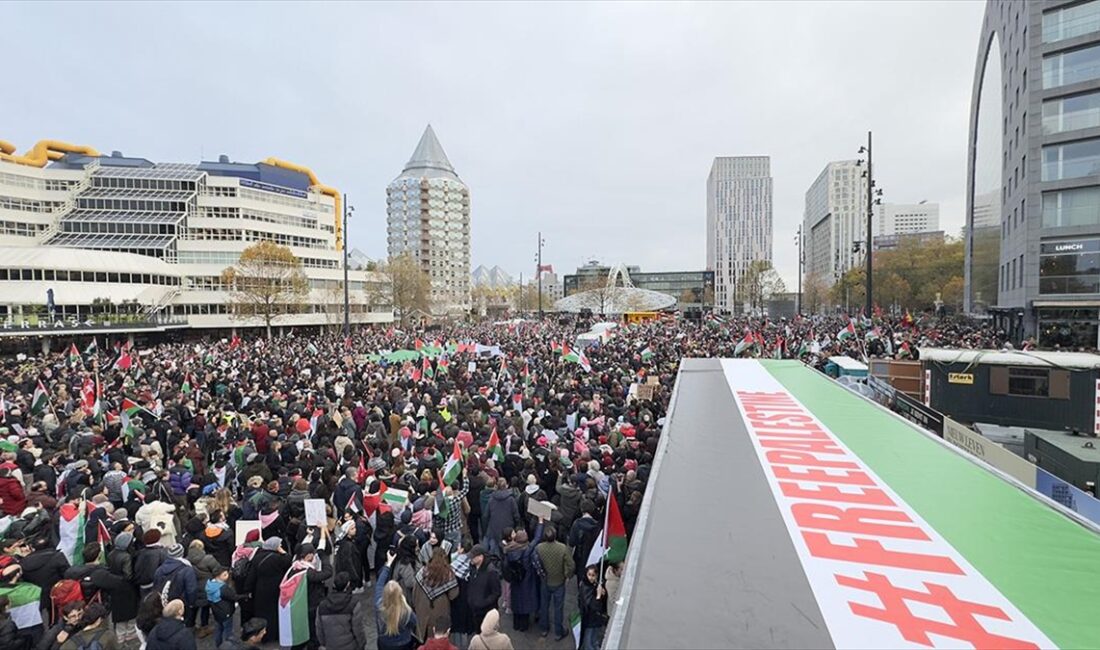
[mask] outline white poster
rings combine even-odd
[[[306,524],[309,526],[315,526],[321,528],[325,527],[327,524],[325,506],[325,501],[322,499],[308,499],[304,500]]]

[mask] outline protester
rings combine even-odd
[[[485,613],[484,619],[480,627],[480,632],[471,639],[469,650],[515,650],[509,636],[499,631],[500,614],[495,608]]]
[[[443,615],[435,619],[434,623],[428,629],[429,636],[422,645],[418,646],[417,650],[458,650],[457,646],[450,641],[450,619],[447,615]]]
[[[82,619],[82,627],[79,631],[72,633],[61,646],[61,650],[79,650],[97,647],[103,650],[120,650],[121,646],[118,639],[108,625],[108,611],[104,606],[98,603],[91,603],[84,609]]]
[[[219,566],[214,570],[212,578],[205,584],[205,596],[210,608],[214,623],[214,642],[216,647],[220,647],[224,641],[230,639],[233,635],[233,619],[237,603],[240,599],[235,590],[230,578],[229,569],[223,566]]]
[[[396,559],[396,553],[390,552],[379,576],[375,591],[376,624],[379,650],[411,650],[415,645],[414,638],[418,624],[417,617],[405,598],[403,589],[400,584],[389,579],[393,564]]]
[[[333,589],[317,608],[316,617],[317,642],[327,650],[359,650],[366,647],[366,635],[361,620],[361,601],[352,595],[352,580],[347,572],[337,572],[333,579]]]
[[[263,618],[252,618],[245,621],[242,625],[242,630],[239,638],[230,638],[220,647],[224,650],[261,650],[262,640],[266,632],[267,623]]]
[[[196,642],[193,632],[183,622],[186,606],[182,600],[175,599],[165,603],[162,616],[150,633],[146,645],[151,650],[196,650]]]
[[[579,650],[599,650],[607,622],[607,594],[605,588],[599,581],[599,565],[594,564],[585,568],[584,579],[578,589],[578,606],[581,616],[581,641]]]
[[[436,548],[427,564],[419,569],[415,577],[416,585],[413,596],[412,605],[418,620],[417,635],[418,639],[427,639],[427,630],[431,627],[435,627],[439,619],[446,618],[448,630],[450,626],[450,618],[451,604],[460,594],[459,584],[446,553],[442,548]]]
[[[552,616],[556,639],[561,640],[568,635],[564,623],[564,606],[566,582],[574,573],[574,560],[567,546],[557,540],[556,528],[550,527],[545,529],[543,540],[536,548],[536,557],[542,580],[540,596],[539,624],[544,637],[549,634]]]

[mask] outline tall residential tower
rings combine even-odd
[[[989,314],[1014,339],[1036,334],[1042,346],[1096,347],[1100,305],[1100,0],[1024,2],[990,0],[986,5],[973,84],[969,138],[965,306],[969,312]]]
[[[866,237],[866,180],[862,174],[864,170],[855,160],[829,162],[806,193],[803,226],[805,265],[805,274],[826,286],[832,286],[847,270],[863,265]]]
[[[431,280],[431,302],[433,313],[453,315],[470,311],[470,203],[469,190],[456,174],[432,128],[428,125],[410,159],[399,176],[387,186],[388,252],[391,258],[406,253],[411,254]]]
[[[770,158],[766,156],[715,157],[707,182],[707,270],[715,272],[715,306],[718,310],[729,312],[737,311],[737,285],[752,262],[760,260],[771,263],[773,234],[772,199],[772,179],[770,175]]]

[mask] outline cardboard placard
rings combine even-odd
[[[529,514],[541,518],[546,521],[550,521],[552,513],[558,508],[551,503],[546,501],[532,500],[528,500],[527,509]]]
[[[646,400],[653,400],[655,386],[651,384],[646,384],[644,385],[639,385],[637,391],[637,397],[639,401]]]
[[[305,518],[307,526],[316,526],[321,529],[327,525],[325,502],[323,499],[307,499],[304,501],[305,513]]]
[[[235,523],[235,541],[238,545],[243,544],[250,530],[256,530],[260,533],[262,542],[262,526],[260,521],[256,520],[237,520]]]
[[[648,375],[646,383],[650,385],[659,385],[659,377],[654,375]]]
[[[477,362],[475,361],[469,361],[467,367],[467,372],[472,373],[476,372],[477,368]]]

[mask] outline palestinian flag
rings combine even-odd
[[[56,548],[62,552],[73,566],[79,565],[83,563],[82,553],[85,542],[84,536],[85,532],[86,507],[85,501],[82,499],[76,502],[70,502],[62,504],[59,509],[59,542]]]
[[[777,341],[776,345],[773,351],[773,359],[782,359],[783,357],[784,339],[780,336]]]
[[[6,596],[9,601],[8,609],[11,618],[17,629],[24,630],[42,625],[43,621],[40,608],[41,588],[29,582],[21,581],[11,585],[0,586],[0,596]]]
[[[562,344],[552,340],[550,346],[551,344],[551,349],[552,353],[562,353]]]
[[[530,386],[531,381],[532,377],[529,366],[529,362],[525,358],[523,368],[521,372],[521,377],[523,378],[525,386]]]
[[[129,370],[132,364],[132,356],[127,352],[123,352],[113,364],[112,366],[112,370]]]
[[[94,382],[90,376],[86,376],[81,388],[81,406],[86,415],[90,415],[94,412],[96,397],[96,387]]]
[[[606,504],[603,530],[593,545],[588,557],[586,566],[597,565],[603,560],[612,564],[621,562],[625,559],[627,547],[627,540],[625,527],[613,490],[609,490]]]
[[[234,349],[240,345],[241,341],[240,337],[237,335],[233,335],[230,341],[229,346],[230,350]]]
[[[439,372],[446,374],[449,370],[449,359],[446,357],[440,357],[437,362],[437,368]]]
[[[583,350],[578,350],[578,359],[577,361],[586,372],[591,372],[591,367],[590,363]]]
[[[838,332],[837,337],[838,341],[843,341],[856,336],[856,331],[853,320],[849,319],[847,326],[843,329]]]
[[[82,363],[82,358],[74,342],[71,344],[69,352],[69,366],[75,366]]]
[[[307,346],[307,353],[308,351],[311,355],[315,355],[318,354],[318,349],[314,343],[310,342]]]
[[[641,352],[640,354],[642,361],[649,361],[654,357],[654,352],[651,347],[647,345]]]
[[[735,346],[734,356],[739,356],[746,350],[752,347],[755,343],[754,334],[750,331],[745,334],[745,335],[741,341]]]
[[[84,354],[90,356],[96,355],[98,352],[98,348],[97,343],[94,337],[89,344],[85,347]]]
[[[402,510],[409,502],[408,491],[392,488],[387,488],[381,496],[381,502],[393,510],[398,511]]]
[[[450,515],[450,505],[447,498],[444,493],[444,485],[441,477],[439,477],[439,486],[434,497],[433,516],[440,517],[447,519]]]
[[[575,648],[581,648],[582,618],[580,611],[572,613],[569,620],[571,629],[575,642]]]
[[[521,393],[514,393],[512,401],[512,405],[513,409],[520,413],[524,412],[523,411],[523,397]]]
[[[193,384],[193,378],[191,374],[186,374],[184,378],[180,388],[180,392],[186,395],[190,395],[192,392],[194,387]]]
[[[44,414],[48,406],[49,400],[48,394],[40,379],[32,396],[31,411],[32,415],[40,415]]]
[[[586,371],[590,371],[591,369],[590,365],[582,350],[577,350],[571,349],[568,345],[564,345],[562,352],[563,352],[562,356],[565,360],[577,363],[583,367]]]
[[[900,346],[898,354],[899,358],[910,358],[912,355],[909,343],[908,341],[904,341]]]
[[[112,539],[110,534],[103,520],[98,521],[97,540],[100,546],[100,553],[97,559],[97,563],[103,565],[107,565],[107,554],[106,550]]]
[[[431,362],[426,355],[422,360],[422,376],[428,379],[434,379],[435,373]]]
[[[449,486],[454,484],[461,475],[463,466],[461,449],[457,438],[453,445],[453,449],[443,468],[443,478],[444,484]]]
[[[414,342],[414,348],[417,352],[421,351],[424,346],[423,342],[421,339],[417,338]]]
[[[102,422],[105,416],[105,406],[103,402],[103,395],[102,388],[97,375],[95,389],[95,400],[93,405],[92,414],[94,420],[98,422]]]
[[[489,438],[486,450],[489,455],[495,459],[497,463],[503,463],[505,458],[503,450],[496,427],[494,427]]]
[[[279,585],[278,607],[279,641],[281,646],[290,647],[307,643],[310,638],[309,620],[307,567],[296,562],[291,568]]]
[[[132,418],[138,415],[145,410],[139,405],[128,398],[123,398],[120,411],[122,435],[128,439],[132,439],[135,433],[132,421]]]

